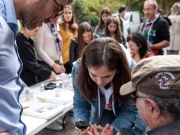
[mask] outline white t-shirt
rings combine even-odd
[[[112,98],[113,89],[112,85],[107,89],[106,89],[103,87],[99,87],[99,88],[101,91],[105,96],[105,105],[106,103],[105,109],[108,110],[112,110],[112,100],[111,96]]]

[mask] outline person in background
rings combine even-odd
[[[127,28],[124,17],[125,15],[126,9],[125,5],[122,5],[119,9],[119,15],[120,25],[121,31],[123,34],[126,39],[128,35],[128,33]],[[130,34],[130,33],[129,32],[129,34]]]
[[[77,59],[81,57],[84,50],[88,43],[95,38],[99,37],[97,36],[99,35],[93,34],[92,28],[88,22],[84,22],[80,24],[78,28],[78,36],[73,38],[70,43],[70,61],[69,59],[71,66],[73,66],[73,62],[77,60]]]
[[[147,42],[146,38],[142,34],[138,32],[133,32],[135,33],[131,33],[129,36],[128,34],[127,41],[129,45],[129,47],[131,51],[131,56],[135,61],[137,63],[142,60],[142,59],[147,58],[154,56],[154,55],[150,49],[147,43]]]
[[[167,21],[160,16],[157,15],[158,8],[158,4],[157,4],[156,0],[146,0],[144,3],[144,7],[143,11],[145,16],[146,16],[147,20],[144,24],[142,28],[142,34],[146,37],[148,44],[150,48],[156,56],[157,55],[162,55],[164,54],[163,49],[164,48],[169,46],[170,37],[169,32],[169,27]]]
[[[119,43],[122,43],[122,39],[121,30],[120,30],[118,21],[116,17],[112,17],[108,18],[108,19],[105,26],[105,37],[110,37],[114,39]]]
[[[135,105],[129,105],[125,98],[122,98],[119,93],[120,86],[129,81],[131,77],[130,72],[130,68],[134,68],[135,64],[131,65],[128,64],[127,59],[124,52],[121,48],[117,41],[112,38],[108,37],[104,37],[100,38],[97,38],[91,41],[85,49],[81,59],[78,60],[74,65],[72,71],[73,84],[74,92],[74,113],[75,121],[83,121],[87,122],[91,124],[97,124],[103,127],[108,123],[113,127],[114,133],[119,132],[123,135],[125,135],[125,132],[129,131],[129,135],[134,135],[134,133],[140,135],[145,130],[145,126],[138,126],[133,129],[132,130],[134,122],[139,114]],[[76,128],[78,132],[82,135],[87,133],[91,128],[84,129],[80,129]],[[141,119],[138,119],[138,122],[142,123]]]
[[[176,2],[176,4],[175,2],[171,9],[171,14],[167,17],[170,19],[171,23],[170,30],[169,28],[170,34],[170,45],[167,49],[167,55],[173,55],[171,54],[177,55],[179,54],[180,46],[179,48],[180,38],[180,2]]]
[[[117,17],[110,17],[107,21],[105,28],[105,37],[110,37],[116,40],[119,44],[125,53],[129,64],[132,63],[130,62],[135,60],[132,60],[132,59],[129,52],[128,52],[126,44],[126,40],[125,42],[122,42],[122,39],[124,39],[119,27],[119,22]]]
[[[55,22],[50,22],[46,24],[43,24],[43,25],[40,29],[35,39],[35,46],[37,55],[37,59],[40,64],[49,69],[57,74],[64,72],[65,72],[65,69],[63,65],[62,54],[62,39],[60,35],[59,34],[59,26],[57,23],[57,22],[58,17]],[[49,78],[46,77],[38,76],[38,79],[39,81],[43,81]]]
[[[21,59],[23,63],[23,67],[22,72],[20,76],[23,81],[24,81],[27,86],[30,86],[35,84],[38,83],[37,76],[43,76],[41,77],[51,78],[54,80],[56,80],[56,75],[54,72],[40,64],[38,62],[36,58],[34,50],[34,45],[33,47],[34,41],[30,38],[36,36],[40,28],[41,27],[38,27],[32,30],[28,30],[22,23],[22,30],[19,32],[18,33],[16,37],[16,42],[18,47],[18,51]]]
[[[64,65],[67,74],[71,73],[72,67],[69,61],[70,60],[69,56],[70,56],[69,52],[70,54],[70,43],[72,38],[77,35],[77,32],[78,26],[75,22],[75,19],[73,14],[73,10],[71,6],[70,5],[66,5],[64,8],[64,15],[63,13],[61,20],[62,18],[62,23],[61,21],[59,25],[60,27],[60,32],[59,32],[61,36],[63,41],[62,54]]]
[[[38,27],[32,30],[28,30],[22,23],[22,31],[17,34],[16,38],[16,42],[18,47],[18,51],[21,59],[23,63],[23,67],[22,72],[20,76],[24,83],[28,86],[34,85],[35,84],[39,82],[37,79],[38,78],[50,78],[54,80],[56,80],[56,73],[52,71],[53,70],[42,65],[37,61],[34,50],[34,45],[33,47],[34,41],[30,38],[36,36],[40,28],[41,27]],[[59,119],[54,122],[46,127],[47,128],[58,131],[63,129],[64,128],[56,123],[58,123],[62,124],[62,120]]]
[[[94,31],[94,33],[100,36],[101,37],[103,37],[105,33],[105,26],[107,21],[110,16],[111,18],[111,14],[112,14],[110,9],[107,7],[106,7],[102,9],[100,16],[100,20]]]
[[[22,63],[19,57],[17,47],[15,42],[16,36],[18,29],[17,20],[21,20],[27,29],[31,30],[42,25],[42,22],[48,22],[56,17],[62,11],[64,6],[68,3],[72,3],[72,0],[56,0],[52,1],[46,0],[34,0],[36,1],[28,0],[0,0],[0,33],[1,31],[0,45],[1,49],[0,50],[0,90],[0,109],[1,107],[0,114],[1,118],[0,123],[0,135],[26,135],[26,131],[27,129],[25,125],[21,119],[22,111],[22,107],[19,101],[20,95],[23,90],[23,85],[20,79],[20,75],[22,68]]]
[[[120,90],[120,94],[123,96],[131,95],[133,101],[134,100],[143,120],[147,126],[152,130],[150,130],[144,134],[149,135],[180,135],[180,88],[179,90],[180,84],[180,61],[179,56],[174,56],[167,55],[163,56],[159,56],[153,57],[146,59],[139,63],[133,68],[132,73],[132,77],[131,81],[121,86]]]

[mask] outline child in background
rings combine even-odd
[[[39,82],[36,78],[39,76],[43,78],[52,78],[54,81],[56,78],[56,74],[51,70],[45,67],[39,63],[38,62],[35,55],[34,48],[33,46],[34,42],[31,38],[36,36],[40,28],[41,27],[38,27],[32,30],[28,30],[27,28],[22,25],[22,30],[17,34],[16,38],[16,42],[18,47],[18,51],[21,59],[23,63],[23,68],[20,76],[23,81],[24,81],[27,86],[30,86],[35,84]]]

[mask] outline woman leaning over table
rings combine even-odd
[[[137,135],[141,135],[145,129],[145,125],[139,127],[138,125],[134,127],[133,125],[136,125],[136,122],[141,123],[143,122],[139,118],[139,114],[135,104],[129,104],[125,98],[120,96],[119,91],[120,87],[131,79],[130,68],[134,68],[135,64],[128,64],[127,59],[125,53],[117,41],[109,37],[103,38],[98,38],[91,41],[85,49],[81,59],[73,66],[72,73],[74,93],[74,113],[75,121],[83,121],[87,122],[91,124],[97,124],[103,127],[108,123],[113,127],[114,133],[119,132],[123,135],[128,135],[126,134],[128,131],[129,135],[133,135],[135,132]],[[90,128],[84,129],[80,129],[76,128],[80,135],[86,135]]]

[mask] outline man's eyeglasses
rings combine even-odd
[[[59,4],[58,4],[56,0],[54,0],[54,1],[58,7],[58,9],[59,13],[55,15],[55,17],[53,18],[55,18],[62,15],[63,13],[64,8],[63,5]]]
[[[64,9],[63,5],[59,4],[58,4],[56,0],[54,0],[54,1],[58,7],[58,10],[59,12],[64,10]]]
[[[154,8],[149,8],[141,10],[144,12],[148,12],[154,10]]]
[[[136,101],[136,99],[139,98],[147,98],[142,96],[137,96],[136,93],[132,93],[131,96],[135,103]]]

